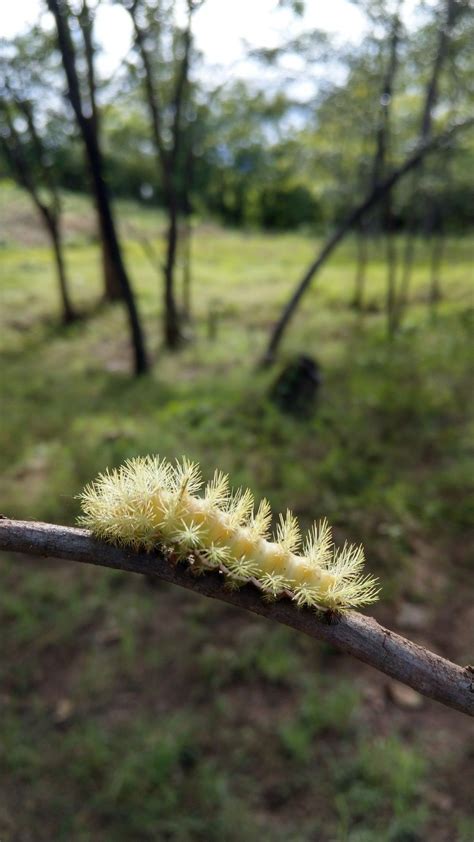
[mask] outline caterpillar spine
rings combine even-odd
[[[90,529],[95,536],[118,545],[149,551],[161,544],[170,549],[178,558],[192,560],[194,568],[216,568],[225,574],[231,585],[238,586],[250,580],[268,598],[288,596],[301,606],[338,610],[370,604],[378,599],[378,581],[369,575],[363,576],[364,554],[363,547],[346,544],[339,551],[334,547],[331,529],[326,519],[314,524],[303,541],[297,519],[289,510],[279,517],[274,536],[270,540],[271,509],[267,500],[263,499],[255,512],[253,496],[249,489],[231,491],[228,477],[218,470],[199,497],[203,484],[199,466],[184,458],[173,465],[166,460],[151,456],[131,459],[117,470],[107,471],[86,487],[80,496],[83,514],[79,519],[80,524]]]

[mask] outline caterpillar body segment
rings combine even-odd
[[[307,605],[322,609],[340,610],[372,603],[378,598],[378,583],[371,575],[363,575],[364,556],[363,547],[345,544],[341,551],[334,548],[331,530],[326,520],[314,525],[303,542],[297,520],[290,511],[279,517],[273,541],[270,537],[271,510],[268,501],[262,500],[255,512],[253,495],[248,489],[231,492],[228,479],[221,471],[216,472],[201,494],[203,483],[198,465],[184,458],[174,465],[158,457],[133,458],[118,469],[102,474],[80,494],[83,513],[78,522],[99,538],[120,545],[149,551],[161,543],[183,559],[192,557],[194,565],[219,569],[227,575],[230,584],[238,585],[251,579],[268,599],[288,595],[299,605]]]

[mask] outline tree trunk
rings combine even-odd
[[[430,77],[426,86],[423,110],[420,127],[420,142],[425,142],[430,137],[432,132],[433,112],[438,101],[440,76],[448,54],[452,29],[462,11],[461,6],[457,4],[456,0],[445,0],[444,7],[444,19],[440,20],[437,47]],[[419,221],[416,215],[416,208],[412,201],[411,211],[408,215],[407,231],[405,244],[403,273],[396,305],[396,328],[400,326],[404,314],[407,307],[409,290],[413,270]],[[431,212],[431,199],[426,190],[422,190],[423,174],[423,168],[421,160],[413,174],[413,194],[418,194],[418,207],[425,207],[425,219],[423,224],[428,225],[427,220]]]
[[[431,238],[430,283],[429,297],[428,299],[432,317],[435,317],[438,302],[442,299],[442,293],[440,275],[440,270],[442,261],[445,242],[443,227],[440,222]]]
[[[12,168],[18,184],[27,190],[42,220],[51,240],[58,279],[62,308],[62,320],[64,324],[72,323],[77,317],[69,296],[60,231],[60,201],[54,184],[50,179],[48,170],[43,167],[43,174],[53,195],[53,199],[50,206],[42,199],[32,171],[29,166],[29,159],[24,154],[16,129],[6,110],[7,119],[10,132],[10,145],[5,137],[0,137],[0,144]],[[34,125],[31,110],[26,110],[31,135],[37,155],[37,162],[43,165],[43,157],[42,148]]]
[[[413,217],[405,236],[404,254],[403,259],[402,275],[397,296],[396,309],[396,329],[399,328],[408,304],[412,274],[415,256],[416,241],[412,227],[415,223]]]
[[[374,183],[366,198],[347,218],[327,242],[320,254],[310,266],[292,295],[271,333],[267,347],[260,365],[265,367],[273,363],[277,350],[287,326],[299,304],[300,300],[309,286],[314,275],[321,267],[341,240],[358,224],[365,218],[368,211],[390,192],[397,181],[409,171],[413,171],[420,166],[427,152],[438,146],[444,135],[439,135],[434,144],[432,136],[432,112],[437,100],[439,79],[442,67],[447,54],[451,30],[456,20],[459,9],[455,0],[445,0],[445,18],[440,24],[438,45],[430,79],[427,87],[421,123],[418,153],[411,157],[387,179],[378,183],[377,177],[381,152],[385,153],[385,147],[380,145],[380,140],[385,141],[385,133],[380,133],[378,140],[378,150],[374,164]],[[395,62],[398,35],[395,28],[392,43],[392,56]],[[399,319],[399,305],[395,304],[397,324]],[[459,125],[460,127],[470,125],[471,121]]]
[[[60,295],[62,304],[63,324],[69,324],[77,319],[77,315],[73,307],[69,296],[65,265],[63,256],[62,241],[59,222],[50,218],[47,222],[48,230],[51,238],[59,285]]]
[[[172,350],[178,348],[182,342],[182,336],[180,328],[180,320],[175,298],[174,285],[175,272],[178,238],[178,216],[175,195],[171,195],[168,201],[168,212],[169,216],[167,236],[167,243],[166,258],[164,270],[165,281],[164,300],[164,314],[163,312],[165,344],[167,348]]]
[[[180,119],[183,95],[187,80],[190,42],[190,16],[185,38],[185,50],[179,72],[174,99],[174,113],[171,150],[167,150],[163,138],[162,117],[160,99],[155,85],[152,66],[144,32],[137,18],[137,3],[127,7],[133,23],[137,48],[142,61],[144,73],[144,90],[151,122],[152,134],[158,166],[161,171],[168,222],[166,238],[166,255],[164,267],[163,322],[164,342],[166,347],[171,350],[178,348],[182,342],[179,313],[176,301],[174,284],[178,242],[178,198],[175,181],[180,137]]]
[[[96,50],[93,38],[93,14],[88,6],[87,0],[82,0],[82,6],[76,16],[82,34],[84,47],[84,54],[87,70],[87,86],[89,98],[89,106],[91,113],[88,121],[95,136],[96,144],[100,147],[100,126],[99,111],[97,105],[97,87],[95,69],[95,54]],[[101,252],[104,287],[104,300],[113,302],[122,298],[123,294],[119,279],[114,268],[114,263],[103,227],[99,209],[97,207],[97,218]]]
[[[114,268],[113,259],[103,229],[102,222],[99,211],[97,211],[98,224],[100,235],[100,245],[102,260],[102,264],[104,283],[104,298],[108,301],[115,301],[123,298],[122,290]]]
[[[69,27],[68,8],[58,0],[47,0],[48,6],[55,20],[59,48],[68,85],[68,96],[75,114],[85,148],[93,185],[97,209],[100,219],[102,236],[107,245],[111,265],[120,287],[127,312],[134,355],[134,368],[137,375],[145,373],[148,369],[144,338],[133,293],[123,259],[108,192],[103,173],[104,169],[98,136],[93,115],[87,117],[84,111],[76,62],[76,56],[74,44]]]
[[[107,253],[111,268],[120,285],[122,296],[126,306],[130,329],[134,355],[134,368],[137,375],[145,373],[148,369],[148,365],[143,334],[134,297],[123,260],[107,189],[102,174],[103,169],[101,155],[93,134],[86,131],[83,134],[91,170],[104,240],[107,245]]]
[[[385,234],[386,240],[387,278],[386,306],[387,332],[390,339],[395,335],[397,327],[396,312],[396,279],[397,257],[394,240],[392,219],[390,209],[387,207],[386,220],[386,230]]]
[[[191,131],[188,135],[188,145],[185,166],[185,177],[182,191],[183,223],[181,235],[182,267],[182,316],[185,323],[190,324],[192,320],[191,291],[192,240],[192,206],[190,197],[194,178],[194,167],[195,163],[193,151],[193,136]]]
[[[189,213],[187,213],[185,220],[185,226],[181,240],[182,244],[183,276],[182,308],[183,318],[188,325],[191,321],[192,317],[191,292],[191,257],[192,235],[192,227]]]
[[[357,266],[356,271],[354,295],[352,303],[355,310],[362,311],[364,307],[365,285],[368,256],[368,247],[367,230],[363,221],[357,228],[356,238],[357,244]]]

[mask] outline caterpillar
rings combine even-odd
[[[231,490],[228,477],[218,470],[199,497],[203,484],[199,465],[184,458],[174,464],[157,456],[131,458],[120,468],[100,474],[96,480],[85,487],[80,496],[82,512],[79,523],[91,530],[94,536],[117,545],[149,551],[160,545],[170,550],[178,560],[188,560],[196,570],[217,569],[224,574],[230,585],[237,587],[250,581],[268,598],[290,597],[299,606],[310,606],[320,609],[340,610],[369,604],[377,600],[379,591],[377,579],[363,573],[364,547],[346,544],[339,551],[334,547],[331,529],[326,519],[314,524],[303,540],[297,519],[290,510],[279,516],[274,535],[270,541],[271,507],[265,498],[255,510],[253,494],[247,489]]]

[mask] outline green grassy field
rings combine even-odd
[[[371,255],[366,314],[351,310],[355,245],[347,242],[316,281],[287,336],[279,364],[296,351],[315,355],[325,378],[315,416],[302,422],[283,416],[266,399],[277,370],[257,374],[254,367],[274,318],[318,244],[308,236],[227,231],[204,221],[196,225],[193,247],[193,339],[175,356],[162,350],[160,318],[161,279],[143,249],[142,236],[152,240],[158,256],[162,221],[157,214],[126,203],[118,206],[129,266],[154,363],[150,376],[132,379],[125,318],[120,305],[103,307],[93,212],[85,198],[66,197],[67,258],[73,300],[85,317],[68,328],[59,326],[57,290],[47,245],[26,197],[7,184],[1,188],[0,215],[2,397],[0,511],[9,516],[73,523],[78,511],[75,495],[97,472],[133,455],[157,452],[170,458],[184,454],[200,461],[207,476],[217,467],[270,500],[275,510],[292,507],[305,525],[324,514],[334,523],[336,538],[364,541],[370,570],[379,576],[384,590],[374,614],[401,632],[462,663],[472,663],[474,611],[472,505],[472,404],[473,248],[466,238],[448,241],[442,279],[444,296],[434,316],[427,305],[428,273],[426,254],[419,249],[410,305],[401,334],[387,342],[384,313],[385,270],[381,252]],[[161,840],[276,840],[336,842],[472,842],[474,831],[470,782],[474,752],[473,731],[460,715],[415,696],[404,697],[381,675],[295,633],[168,586],[152,587],[138,577],[63,563],[3,556],[0,562],[1,683],[0,688],[0,838],[2,842]],[[208,336],[211,312],[218,312],[216,339]]]

